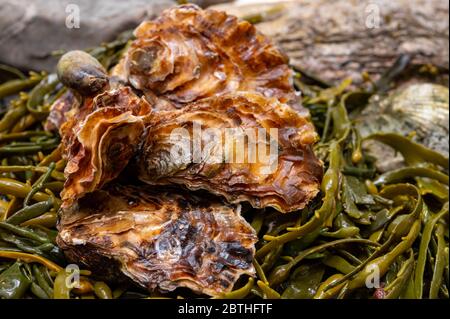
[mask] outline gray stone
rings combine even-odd
[[[11,65],[26,70],[30,69],[52,71],[58,59],[51,53],[57,50],[83,49],[99,45],[101,42],[113,40],[120,32],[134,28],[142,21],[154,17],[164,9],[173,5],[175,1],[165,0],[129,0],[125,1],[111,0],[23,0],[19,1],[11,0],[0,0],[0,63]],[[71,14],[76,12],[79,7],[79,29],[67,27],[66,20],[72,25],[76,22]]]
[[[442,0],[286,0],[281,1],[271,0],[242,1],[235,3],[213,6],[242,18],[252,18],[252,20],[263,20],[255,25],[263,33],[273,38],[280,48],[286,52],[290,59],[290,63],[307,74],[321,79],[335,85],[350,76],[356,84],[361,84],[363,80],[362,72],[367,72],[374,81],[378,80],[394,63],[399,56],[404,55],[412,56],[411,67],[426,64],[432,64],[438,68],[444,79],[434,79],[438,83],[447,84],[449,63],[449,2]]]

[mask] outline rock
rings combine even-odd
[[[96,46],[105,41],[111,41],[121,32],[133,28],[145,19],[153,18],[164,9],[174,4],[174,1],[166,0],[133,0],[121,1],[99,0],[95,1],[87,0],[1,0],[0,5],[0,63],[11,65],[26,70],[43,70],[52,71],[59,57],[52,56],[52,51],[61,50],[82,49]],[[77,20],[73,18],[79,11],[79,28],[70,28],[76,25]]]
[[[383,73],[391,67],[400,55],[411,55],[411,66],[417,66],[412,73],[415,77],[420,71],[420,65],[432,63],[445,78],[440,83],[447,84],[449,63],[449,18],[449,1],[437,0],[298,0],[285,1],[263,0],[252,0],[214,6],[213,7],[255,22],[258,29],[265,34],[272,37],[275,41],[289,56],[291,64],[313,77],[319,78],[331,84],[335,84],[347,77],[352,77],[354,83],[359,84],[363,81],[362,72],[367,71],[373,80],[378,80]]]

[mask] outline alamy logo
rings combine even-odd
[[[187,128],[177,128],[172,131],[170,137],[170,143],[173,145],[170,151],[171,161],[177,165],[186,165],[192,163],[217,164],[223,163],[246,164],[258,164],[261,174],[271,174],[276,171],[278,163],[278,129],[270,128],[268,132],[265,128],[212,128],[202,129],[201,124],[194,122],[191,134]]]
[[[366,276],[365,284],[367,288],[372,289],[377,289],[381,287],[380,282],[380,270],[378,266],[376,265],[367,265],[369,273],[367,277]]]
[[[65,11],[67,14],[66,21],[65,19],[65,24],[68,29],[76,29],[80,28],[80,9],[78,5],[74,4],[68,4],[65,9]]]
[[[380,28],[381,24],[381,14],[379,5],[375,3],[371,3],[366,6],[365,11],[366,15],[365,24],[368,29],[376,29]]]
[[[65,271],[67,275],[65,280],[65,284],[67,288],[71,289],[76,288],[80,288],[80,271],[79,267],[75,264],[70,264],[66,266]]]

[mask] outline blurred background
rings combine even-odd
[[[449,46],[448,42],[449,24],[449,3],[445,0],[300,0],[289,1],[255,0],[224,1],[219,0],[190,1],[202,7],[211,7],[229,12],[256,25],[258,29],[271,37],[290,58],[291,64],[307,76],[317,78],[330,84],[337,83],[347,77],[352,77],[355,83],[362,82],[367,74],[375,81],[401,58],[408,63],[410,70],[416,76],[427,76],[431,72],[419,72],[426,65],[434,70],[433,82],[448,84]],[[25,70],[41,70],[52,71],[60,54],[69,49],[86,49],[114,39],[122,32],[132,29],[144,20],[153,18],[166,8],[187,1],[157,0],[130,0],[126,1],[112,0],[0,0],[0,63],[10,65]]]

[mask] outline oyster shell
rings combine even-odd
[[[318,193],[322,174],[322,163],[313,155],[312,146],[318,138],[306,109],[301,107],[294,90],[286,57],[250,24],[217,11],[207,10],[203,11],[196,6],[187,5],[165,11],[159,19],[142,23],[136,31],[137,38],[109,77],[96,61],[82,53],[68,53],[59,64],[58,71],[61,81],[72,90],[53,105],[48,127],[59,128],[68,164],[65,172],[67,179],[62,195],[63,202],[57,242],[69,259],[83,264],[97,274],[113,280],[119,274],[145,288],[169,291],[180,286],[215,297],[229,291],[241,275],[255,273],[252,264],[257,236],[234,205],[224,204],[211,194],[201,201],[193,192],[187,193],[178,189],[166,193],[148,185],[183,185],[190,190],[206,190],[215,195],[221,195],[230,203],[250,202],[256,208],[273,207],[284,213],[303,208]],[[204,129],[235,129],[240,137],[251,132],[258,137],[257,155],[252,150],[253,140],[243,137],[243,152],[234,141],[230,144],[217,143],[200,161],[191,164],[169,156],[172,147],[178,144],[169,138],[174,131],[186,129],[188,133],[195,133],[196,124]],[[127,173],[139,173],[126,176],[128,184],[131,178],[140,178],[147,185],[125,186],[117,184],[118,176],[128,166]],[[200,137],[199,147],[211,146],[209,133]],[[237,155],[243,156],[243,161],[234,160]],[[129,165],[132,157],[134,166]]]
[[[385,95],[374,95],[371,99],[368,106],[362,110],[361,114],[356,117],[356,125],[363,137],[378,132],[392,132],[412,136],[413,140],[439,152],[448,157],[449,153],[449,88],[437,84],[427,83],[414,83],[401,86]],[[366,145],[372,154],[377,154],[376,158],[383,158],[383,161],[378,163],[378,168],[382,171],[395,168],[402,164],[403,158],[387,147],[375,142],[367,142]]]
[[[83,128],[87,132],[94,132],[97,124],[107,133],[107,126],[115,127],[115,123],[98,122],[102,115],[94,116],[91,100],[97,101],[101,95],[92,98],[92,92],[106,91],[111,93],[111,87],[118,87],[117,99],[124,93],[123,101],[132,98],[144,104],[149,99],[154,114],[149,116],[149,108],[138,116],[144,117],[148,133],[145,147],[139,155],[139,179],[151,184],[181,184],[193,190],[202,189],[224,196],[231,203],[247,201],[256,208],[273,207],[283,212],[288,212],[303,208],[318,192],[322,171],[322,165],[313,154],[311,146],[318,138],[309,119],[308,111],[299,104],[291,80],[292,73],[288,66],[286,57],[272,45],[268,39],[257,32],[251,24],[218,11],[201,9],[194,5],[185,5],[164,11],[161,16],[153,21],[144,22],[134,31],[137,38],[131,45],[122,61],[108,78],[97,61],[85,53],[78,51],[67,53],[58,64],[58,73],[64,84],[85,97],[84,105],[64,115],[71,120],[60,129],[65,141],[69,163],[66,172],[69,178],[62,195],[68,206],[76,198],[96,189],[118,176],[140,143],[141,126],[135,123],[138,119],[130,118],[127,125],[135,127],[136,132],[125,139],[127,151],[123,151],[116,159],[117,164],[111,165],[99,156],[97,137],[80,141],[79,134]],[[167,157],[168,147],[175,146],[173,142],[168,142],[169,130],[180,129],[197,121],[206,128],[239,129],[279,129],[285,136],[275,138],[282,149],[272,172],[264,173],[266,166],[261,161],[217,164],[210,165],[202,161],[188,167],[183,167],[175,160]],[[127,87],[126,82],[145,93],[145,97],[139,98]],[[113,117],[119,116],[126,108],[109,105],[115,109]],[[114,167],[110,175],[103,175],[101,167]],[[93,127],[88,127],[82,121],[91,118]],[[121,83],[113,82],[117,77],[122,77]],[[174,118],[183,115],[186,122]],[[182,106],[185,111],[177,113],[177,108]],[[89,149],[87,154],[79,145]],[[169,125],[160,131],[161,125]]]
[[[65,169],[66,181],[61,196],[63,200],[63,206],[67,207],[73,204],[75,200],[87,193],[100,188],[106,183],[116,178],[127,165],[137,149],[144,131],[145,123],[144,118],[150,111],[150,106],[143,100],[134,95],[130,88],[124,87],[119,89],[108,90],[92,99],[86,99],[80,108],[75,108],[70,111],[69,120],[61,126],[62,141],[64,149],[64,156],[68,161]]]
[[[58,132],[61,127],[67,120],[66,114],[71,112],[70,111],[75,108],[79,108],[80,101],[73,93],[71,90],[65,92],[51,105],[50,112],[45,124],[45,130],[50,131]]]
[[[243,274],[254,275],[252,261],[255,251],[254,245],[257,240],[257,236],[252,228],[240,215],[239,211],[236,207],[223,204],[219,201],[201,199],[192,194],[155,191],[147,187],[125,186],[116,184],[87,195],[76,204],[64,211],[59,225],[58,244],[64,251],[68,259],[83,265],[108,279],[117,279],[118,275],[127,277],[139,285],[150,290],[171,291],[178,287],[187,287],[196,292],[214,296],[230,291],[238,278]]]
[[[195,5],[185,5],[165,10],[156,20],[143,22],[135,31],[136,40],[132,43],[125,57],[112,73],[121,77],[136,88],[142,90],[149,96],[167,99],[173,104],[159,104],[155,106],[166,109],[173,105],[180,107],[186,103],[193,102],[202,98],[235,91],[257,91],[269,97],[277,97],[280,101],[296,103],[296,96],[291,82],[292,72],[287,64],[288,60],[271,42],[268,38],[261,34],[249,23],[238,19],[223,12],[212,10],[202,10]]]
[[[69,90],[65,93],[52,105],[50,114],[47,120],[46,129],[51,130],[58,130],[62,138],[63,155],[67,160],[65,174],[67,178],[61,195],[63,202],[63,207],[68,207],[85,194],[100,189],[103,185],[119,176],[135,153],[145,129],[145,117],[149,115],[151,111],[150,105],[134,93],[131,88],[123,85],[107,75],[106,71],[96,59],[83,51],[70,51],[62,56],[58,64],[57,71],[58,77]]]
[[[192,190],[204,189],[214,194],[224,196],[230,204],[248,201],[255,208],[273,207],[282,212],[289,212],[303,208],[318,193],[322,172],[322,164],[313,154],[312,145],[317,139],[317,135],[308,119],[301,116],[288,105],[281,103],[276,98],[267,98],[257,93],[242,92],[208,98],[185,106],[182,110],[155,112],[151,118],[145,142],[138,158],[139,177],[142,181],[154,185],[180,184]],[[263,157],[260,153],[269,154],[270,158]],[[181,146],[188,148],[181,150]]]

